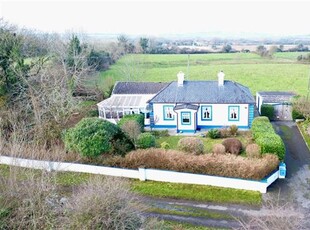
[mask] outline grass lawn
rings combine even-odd
[[[177,205],[174,205],[171,210],[171,207],[166,208],[168,209],[157,207],[148,208],[148,211],[153,213],[164,214],[182,216],[186,216],[199,217],[213,219],[218,219],[222,220],[225,219],[230,220],[234,218],[230,215],[213,211],[205,210],[205,209],[189,207]]]
[[[198,226],[186,223],[182,223],[174,221],[166,221],[165,219],[164,223],[165,229],[170,230],[224,230],[221,228],[216,228],[208,227]]]
[[[177,150],[178,148],[178,141],[182,138],[187,137],[182,135],[181,135],[179,136],[175,136],[161,137],[156,139],[156,146],[159,147],[160,147],[161,143],[166,142],[168,143],[170,147],[169,149],[173,149]],[[213,145],[217,143],[222,143],[222,142],[224,139],[223,138],[213,139],[206,137],[202,137],[196,136],[203,141],[204,145],[204,149],[206,153],[211,153]],[[248,139],[244,136],[242,135],[238,135],[237,138],[242,142],[243,146],[246,146],[247,144]]]
[[[132,189],[136,192],[143,195],[166,198],[181,199],[200,201],[206,202],[225,203],[252,205],[258,206],[261,205],[262,199],[261,193],[253,191],[242,190],[209,186],[200,185],[182,184],[161,182],[147,181],[143,182],[139,181],[134,181],[132,185]]]
[[[258,91],[275,90],[294,91],[299,94],[306,95],[307,89],[307,82],[309,71],[308,65],[302,64],[296,61],[297,56],[303,53],[290,52],[292,53],[284,52],[286,53],[276,53],[272,59],[262,58],[258,55],[251,53],[206,54],[200,54],[190,55],[189,79],[194,80],[217,80],[217,74],[221,69],[225,72],[227,80],[231,80],[236,81],[249,87],[253,95]],[[108,77],[110,77],[115,80],[120,80],[124,81],[128,80],[141,81],[160,81],[164,82],[176,80],[176,74],[181,70],[188,76],[187,64],[188,58],[188,54],[156,55],[136,54],[122,57],[117,63],[111,66],[109,70],[101,73],[100,78],[102,81]]]
[[[261,194],[257,192],[242,190],[224,188],[208,186],[167,183],[161,182],[152,182],[150,181],[144,182],[132,180],[131,184],[132,190],[139,194],[158,197],[168,197],[178,199],[183,199],[205,201],[220,203],[235,203],[255,205],[261,205]],[[76,186],[86,182],[93,176],[92,174],[68,172],[56,172],[55,179],[56,184],[60,186]],[[5,165],[0,165],[0,176],[8,178],[12,173],[16,173],[17,179],[21,181],[28,180],[27,175],[38,177],[41,175],[42,171],[36,169],[16,168]]]

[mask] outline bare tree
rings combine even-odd
[[[138,137],[141,133],[141,128],[137,121],[133,120],[128,120],[128,121],[124,123],[121,127],[121,128],[128,136],[134,144],[136,147],[136,142]]]

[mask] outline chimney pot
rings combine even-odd
[[[181,70],[177,75],[178,81],[178,86],[183,86],[184,80],[184,74]]]
[[[224,84],[224,79],[225,75],[223,71],[220,71],[218,74],[218,84],[219,86],[223,86]]]

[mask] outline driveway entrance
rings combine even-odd
[[[309,150],[304,141],[298,129],[297,125],[293,122],[278,121],[272,123],[277,133],[280,135],[284,142],[286,148],[286,152],[285,161],[287,168],[287,179],[279,179],[268,188],[268,193],[273,195],[275,199],[278,199],[278,195],[282,204],[289,203],[287,202],[294,204],[298,208],[302,208],[310,217],[310,154]]]

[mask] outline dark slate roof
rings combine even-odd
[[[218,86],[218,81],[184,81],[183,86],[178,86],[177,82],[172,82],[165,88],[150,100],[151,103],[193,103],[224,104],[234,104],[245,103],[245,104],[256,103],[249,89],[242,85],[235,82],[229,81],[225,81],[223,86]]]
[[[179,104],[181,105],[177,105],[174,107],[174,111],[175,110],[185,109],[198,110],[199,106],[198,105],[186,104]]]
[[[168,85],[170,83],[152,82],[117,82],[114,87],[112,94],[155,94]]]
[[[291,92],[273,91],[261,91],[263,92],[258,92],[259,95],[263,97],[263,102],[266,103],[276,103],[287,102],[291,101],[291,100],[296,94]]]

